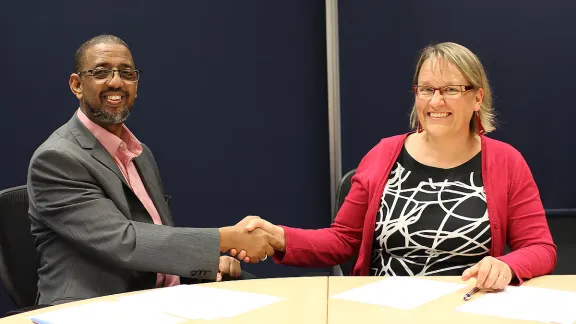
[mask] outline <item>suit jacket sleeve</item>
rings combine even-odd
[[[187,277],[202,279],[215,279],[218,268],[220,252],[220,237],[217,229],[178,228],[132,221],[120,212],[116,206],[104,193],[95,179],[78,159],[61,148],[50,147],[36,153],[30,164],[28,183],[31,215],[55,232],[58,236],[84,252],[112,265],[136,271],[167,273]]]

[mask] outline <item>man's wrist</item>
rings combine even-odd
[[[233,228],[229,226],[227,227],[218,228],[220,239],[220,252],[226,252],[233,248],[233,243],[232,245],[231,239],[233,235],[231,235],[232,229]]]

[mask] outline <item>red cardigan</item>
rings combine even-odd
[[[482,165],[482,175],[486,196],[492,239],[490,255],[499,259],[509,265],[521,284],[524,279],[551,273],[556,265],[556,247],[552,239],[536,184],[527,164],[519,152],[510,145],[481,135]],[[384,187],[387,181],[393,165],[401,151],[408,133],[383,139],[362,159],[353,178],[350,191],[330,228],[311,230],[292,228],[283,226],[286,239],[286,253],[275,253],[274,260],[278,263],[294,266],[309,267],[326,267],[341,264],[357,253],[358,258],[352,274],[362,276],[368,275],[376,217]],[[506,243],[513,251],[503,256]]]

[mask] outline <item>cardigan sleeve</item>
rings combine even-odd
[[[556,265],[556,246],[553,242],[546,218],[545,213],[540,197],[539,192],[530,170],[526,162],[519,152],[515,151],[514,158],[510,159],[509,168],[511,176],[508,192],[507,227],[507,244],[511,247],[511,252],[498,258],[510,266],[520,284],[526,279],[551,273]]]

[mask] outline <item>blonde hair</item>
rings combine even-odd
[[[428,46],[422,50],[414,73],[413,84],[416,85],[418,81],[418,77],[423,64],[426,60],[430,59],[432,63],[436,62],[442,58],[455,65],[472,86],[476,89],[483,88],[484,94],[479,114],[482,125],[485,131],[488,132],[495,130],[495,115],[492,103],[492,94],[485,71],[478,57],[467,48],[461,45],[450,42],[446,42]],[[412,129],[418,128],[418,117],[414,103],[410,116],[410,124]],[[473,116],[470,122],[470,133],[477,133],[478,129],[475,120],[475,116]]]

